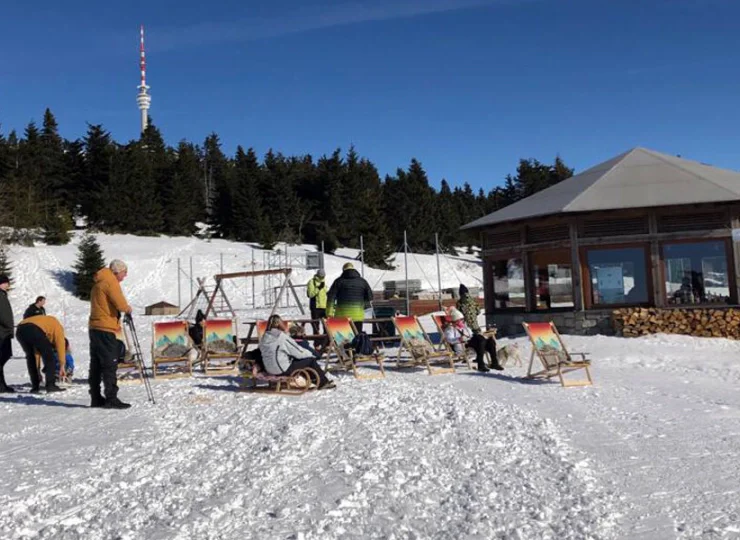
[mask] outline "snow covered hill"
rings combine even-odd
[[[569,347],[593,353],[595,387],[565,389],[524,379],[525,366],[486,375],[459,369],[458,374],[429,377],[425,371],[389,371],[386,380],[360,381],[339,374],[337,389],[291,398],[244,394],[230,377],[154,382],[157,405],[148,405],[142,386],[123,386],[121,396],[135,405],[127,411],[90,409],[84,380],[59,396],[30,396],[23,359],[10,361],[8,381],[26,392],[0,396],[0,456],[4,472],[0,490],[0,537],[64,539],[419,538],[740,538],[740,392],[740,343],[666,335],[637,339],[564,337]],[[225,271],[249,270],[251,248],[242,244],[186,238],[143,238],[100,235],[105,254],[128,261],[131,270],[123,288],[139,315],[150,302],[177,300],[176,263],[193,255],[198,277],[219,273],[222,253]],[[48,296],[48,312],[62,319],[73,344],[80,380],[86,376],[88,358],[86,331],[88,305],[72,297],[70,269],[76,255],[76,243],[66,247],[12,248],[15,286],[10,295],[17,317],[38,293]],[[481,270],[474,258],[465,256],[442,260],[443,287],[480,284]],[[437,282],[434,256],[410,255],[409,277]],[[329,281],[354,254],[347,251],[326,258]],[[366,269],[367,281],[403,279],[403,267],[389,273]],[[145,351],[151,343],[150,318],[136,316]],[[302,271],[294,282],[306,281],[313,271]],[[523,356],[528,359],[529,347],[519,338]]]

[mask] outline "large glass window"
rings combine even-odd
[[[591,289],[591,305],[601,305],[636,304],[649,302],[648,287],[648,277],[646,263],[646,250],[642,247],[627,247],[621,248],[591,249],[587,251],[587,260]]]
[[[574,308],[571,256],[570,250],[553,250],[533,253],[530,260],[534,277],[534,285],[535,305],[537,309]]]
[[[730,303],[730,286],[728,266],[727,245],[724,241],[704,241],[687,243],[666,243],[663,247],[663,254],[665,265],[665,282],[667,304],[680,305],[702,303]]]
[[[492,267],[493,279],[494,307],[497,309],[507,309],[511,308],[524,309],[526,306],[523,265],[521,258],[511,258],[492,262]]]

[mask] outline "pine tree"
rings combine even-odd
[[[234,167],[234,198],[233,202],[235,231],[235,239],[242,241],[251,242],[260,240],[265,227],[260,194],[258,186],[260,182],[261,168],[254,150],[251,148],[245,153],[242,147],[238,146],[236,152]],[[267,244],[271,243],[271,239],[267,238]]]
[[[39,141],[40,188],[45,207],[45,213],[44,220],[49,219],[49,212],[56,203],[65,198],[65,183],[64,142],[59,134],[57,121],[48,107],[45,111]]]
[[[372,267],[384,269],[393,269],[390,259],[394,251],[391,243],[390,234],[382,214],[382,191],[379,175],[376,168],[369,160],[361,159],[355,165],[355,178],[352,182],[356,184],[355,201],[355,211],[356,215],[353,221],[357,236],[363,236],[364,261]],[[352,159],[350,155],[348,162]]]
[[[99,226],[106,218],[106,202],[104,198],[111,182],[111,170],[115,155],[115,149],[109,133],[104,130],[101,125],[88,125],[88,131],[83,140],[84,148],[84,169],[82,173],[80,189],[76,196],[80,207],[80,213],[88,218],[88,226]]]
[[[75,272],[74,277],[75,295],[82,300],[89,300],[92,287],[94,283],[93,279],[96,272],[105,266],[105,262],[103,252],[95,237],[87,233],[81,240],[78,250],[78,257],[74,267]]]
[[[169,235],[193,235],[196,231],[195,222],[205,219],[205,202],[203,197],[202,180],[202,171],[197,149],[190,143],[180,141],[172,166],[171,174],[167,174],[167,184],[163,190],[163,195],[165,230]]]
[[[218,135],[213,133],[206,138],[204,145],[204,173],[207,180],[208,223],[215,235],[224,238],[233,238],[234,234],[233,209],[232,204],[233,187],[229,162],[221,149],[221,145]]]
[[[42,240],[48,245],[66,245],[70,240],[70,231],[73,225],[72,216],[66,208],[62,207],[57,207],[49,213],[49,216],[44,225]]]

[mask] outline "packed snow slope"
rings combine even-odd
[[[66,247],[12,248],[15,284],[10,296],[17,318],[38,293],[48,296],[48,312],[63,321],[75,350],[77,383],[62,395],[31,395],[19,345],[6,370],[19,395],[0,395],[0,456],[4,471],[0,492],[0,538],[98,539],[383,538],[740,538],[740,392],[740,344],[724,340],[666,336],[637,339],[564,337],[571,349],[593,353],[595,386],[567,389],[523,379],[527,367],[509,367],[502,373],[481,374],[460,369],[457,374],[430,377],[425,371],[389,370],[385,380],[363,381],[337,374],[338,389],[290,398],[239,393],[237,380],[226,377],[154,382],[157,405],[147,404],[143,386],[122,386],[121,397],[135,405],[127,411],[90,409],[85,384],[88,360],[86,330],[88,305],[70,296],[71,267],[76,255],[76,242]],[[150,347],[150,318],[141,315],[144,306],[162,299],[177,303],[176,263],[193,256],[196,276],[217,274],[223,252],[225,272],[249,269],[252,248],[242,244],[181,238],[99,236],[107,258],[124,258],[131,268],[123,288],[134,306],[143,349]],[[480,283],[480,268],[471,256],[442,260],[443,287]],[[437,282],[434,256],[410,256],[410,277]],[[329,282],[352,253],[326,258]],[[366,269],[368,280],[404,279],[402,266],[388,274]],[[526,360],[530,349],[521,338],[516,340]],[[313,272],[303,271],[294,280],[301,284]],[[190,287],[183,283],[183,298],[187,301]]]

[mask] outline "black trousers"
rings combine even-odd
[[[0,386],[5,386],[5,381],[3,368],[12,356],[12,339],[9,335],[0,342]]]
[[[310,358],[306,359],[296,359],[292,361],[288,369],[283,373],[286,375],[292,375],[295,371],[306,368],[311,368],[317,372],[319,376],[319,383],[321,387],[328,382],[325,372],[322,369],[315,358]]]
[[[326,308],[319,308],[311,307],[310,310],[311,315],[311,319],[322,319],[326,317]],[[316,321],[311,323],[313,330],[314,335],[319,334],[320,326],[318,321]]]
[[[474,334],[466,344],[466,347],[473,349],[476,353],[476,361],[478,365],[485,364],[485,353],[488,352],[491,357],[491,364],[494,365],[498,364],[496,353],[496,347],[495,340],[491,337],[487,338],[480,334]]]
[[[47,387],[55,385],[56,380],[55,367],[56,369],[55,351],[53,346],[43,331],[37,326],[30,323],[18,325],[16,333],[16,337],[23,349],[26,356],[27,368],[33,389],[40,387],[40,375],[37,368],[36,359],[36,352],[40,354],[42,360],[45,379]]]
[[[116,397],[118,392],[117,379],[117,359],[119,355],[119,344],[114,333],[100,330],[89,329],[90,351],[89,383],[91,397],[101,396],[100,384],[102,379],[105,398],[112,399]]]

